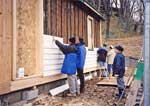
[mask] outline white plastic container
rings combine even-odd
[[[17,74],[18,78],[20,78],[24,77],[25,73],[25,71],[24,67],[20,67],[22,68],[19,68]]]

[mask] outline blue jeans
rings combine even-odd
[[[105,67],[106,62],[99,61],[98,63],[100,67]]]
[[[113,65],[112,64],[108,64],[108,68],[107,66],[109,74],[111,73],[112,70],[113,72]]]
[[[125,84],[123,76],[122,78],[117,77],[117,85],[119,89],[124,89],[125,88]]]

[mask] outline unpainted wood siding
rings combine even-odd
[[[12,77],[12,34],[13,36],[12,27],[12,0],[0,0],[0,96],[3,93],[5,93],[9,91],[10,82]]]
[[[94,47],[100,47],[100,19],[97,19],[92,15],[90,13],[85,7],[83,10],[82,5],[79,5],[75,2],[71,0],[44,0],[44,34],[60,37],[63,37],[64,39],[64,43],[68,43],[68,39],[71,35],[83,37],[85,41],[86,46],[88,45],[87,28],[87,19],[88,15],[94,18],[94,42]]]

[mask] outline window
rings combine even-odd
[[[87,27],[88,41],[88,48],[89,50],[93,50],[94,48],[94,21],[92,17],[88,16],[87,19]]]

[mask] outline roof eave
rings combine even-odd
[[[88,4],[88,3],[83,0],[77,0],[79,1],[84,4],[84,5],[90,9],[95,13],[104,21],[105,20],[104,16],[100,13],[94,8]]]

